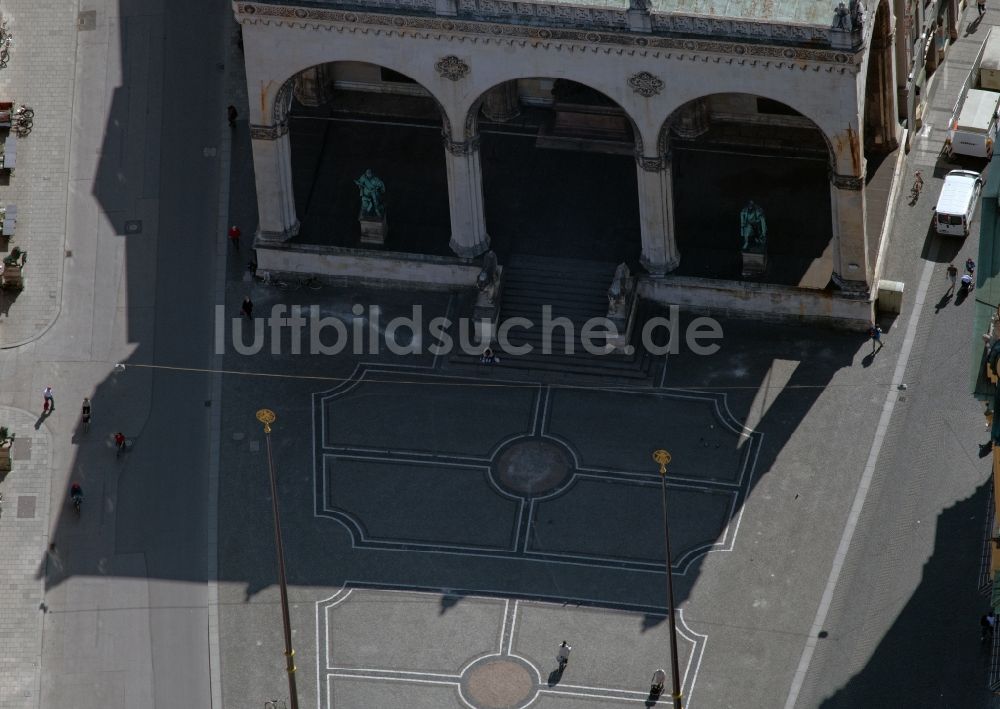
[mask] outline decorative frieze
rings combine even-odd
[[[833,185],[838,189],[856,191],[862,190],[864,186],[864,176],[844,175],[830,171],[830,179]]]
[[[695,23],[736,23],[745,29],[735,28],[734,33],[745,30],[745,36],[759,43],[742,43],[714,39],[691,39],[558,27],[546,27],[461,20],[446,17],[389,15],[322,8],[300,9],[304,16],[296,13],[296,9],[285,6],[237,3],[237,13],[245,18],[301,20],[303,28],[321,22],[379,28],[398,33],[450,33],[460,37],[478,36],[487,39],[512,42],[560,42],[599,47],[605,50],[634,50],[641,53],[658,51],[730,55],[750,60],[773,59],[799,62],[819,62],[848,66],[860,64],[863,54],[858,51],[767,45],[762,41],[792,41],[829,43],[827,27],[816,28],[799,25],[774,25],[741,21],[688,18],[671,15],[665,18],[668,23],[681,22],[676,29],[666,31],[697,33],[694,29],[682,31],[683,21],[693,28]],[[725,31],[712,32],[706,29],[705,33],[717,37],[726,35]],[[653,20],[665,19],[655,14]],[[714,24],[697,26],[714,28]],[[757,26],[760,31],[746,29]]]
[[[250,124],[250,135],[252,140],[276,140],[289,132],[287,123],[273,125],[264,125]]]
[[[668,163],[668,159],[664,157],[653,157],[643,156],[641,153],[637,152],[635,156],[637,164],[643,171],[650,172],[658,172],[664,170]]]
[[[631,76],[628,80],[628,84],[635,93],[648,98],[660,93],[665,83],[656,76],[646,71],[641,71]]]
[[[442,136],[444,144],[446,150],[453,155],[459,156],[468,155],[479,150],[480,144],[480,139],[478,135],[472,137],[463,142],[454,141],[449,134],[443,131]]]
[[[468,64],[455,55],[450,55],[442,58],[435,63],[435,68],[438,74],[444,78],[453,81],[458,81],[468,75],[470,68]]]

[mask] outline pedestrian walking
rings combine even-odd
[[[116,457],[120,456],[126,445],[126,439],[123,433],[119,431],[114,436],[114,441],[116,448]]]
[[[236,225],[232,225],[228,231],[228,237],[230,241],[234,246],[236,251],[239,251],[239,243],[241,235],[241,231]]]
[[[43,389],[43,412],[48,413],[54,410],[54,398],[52,388],[48,386]]]
[[[227,108],[227,116],[229,125],[231,128],[235,128],[238,116],[238,112],[234,105],[230,104]]]
[[[241,308],[243,315],[249,319],[252,319],[253,303],[249,296],[244,298]]]
[[[981,616],[980,622],[981,630],[981,640],[985,641],[988,637],[992,637],[996,627],[997,617],[994,610],[992,608],[988,614]]]
[[[976,263],[973,259],[969,258],[966,262],[965,266],[966,272],[970,275],[974,275],[976,267]]]
[[[986,9],[986,0],[977,0],[977,9],[979,14],[979,18],[981,18],[985,15]]]
[[[559,671],[562,672],[565,668],[567,666],[572,647],[568,645],[564,639],[559,647],[557,651],[557,660],[559,667]]]
[[[953,263],[950,263],[947,269],[947,277],[950,283],[948,291],[950,293],[954,292],[956,285],[957,274],[958,270]]]
[[[873,355],[878,350],[882,349],[883,345],[881,337],[882,337],[882,330],[878,324],[873,324],[869,331],[869,335],[872,340],[872,351]]]

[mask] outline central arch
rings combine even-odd
[[[486,223],[493,248],[502,262],[512,255],[563,257],[595,261],[639,263],[641,240],[635,155],[639,135],[630,116],[618,103],[594,88],[572,80],[550,77],[519,77],[494,86],[480,94],[466,114],[465,139],[479,139]]]

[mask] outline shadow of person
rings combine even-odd
[[[935,305],[935,314],[939,313],[939,312],[949,304],[953,297],[954,293],[950,290],[944,294]]]
[[[34,425],[35,430],[39,430],[41,426],[45,421],[51,414],[54,409],[54,406],[52,409],[43,412],[36,421]]]
[[[964,37],[968,37],[971,35],[976,33],[983,19],[984,15],[979,15],[968,23],[964,36]]]
[[[957,306],[961,305],[969,296],[971,289],[962,289],[960,288],[955,298],[954,304]]]
[[[561,668],[557,668],[550,673],[547,680],[548,687],[553,687],[557,685],[561,680],[563,674],[563,670]]]

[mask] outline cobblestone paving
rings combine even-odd
[[[0,6],[0,13],[13,37],[8,65],[0,70],[0,100],[29,104],[35,111],[34,126],[29,136],[17,140],[17,159],[15,169],[0,176],[0,205],[17,205],[17,225],[14,239],[5,246],[5,251],[17,246],[28,251],[24,290],[19,293],[0,291],[0,347],[10,347],[32,340],[48,329],[58,316],[65,255],[67,197],[69,184],[70,117],[73,106],[77,28],[77,4],[56,0],[11,0]]]
[[[41,626],[44,592],[42,572],[46,560],[44,556],[48,541],[48,530],[50,483],[50,442],[44,428],[34,429],[35,417],[27,412],[0,406],[0,423],[17,435],[12,451],[13,469],[2,479],[3,501],[0,516],[0,589],[0,639],[0,705],[6,709],[27,709],[39,706],[39,686],[41,651]],[[53,556],[52,562],[57,563],[57,556]]]

